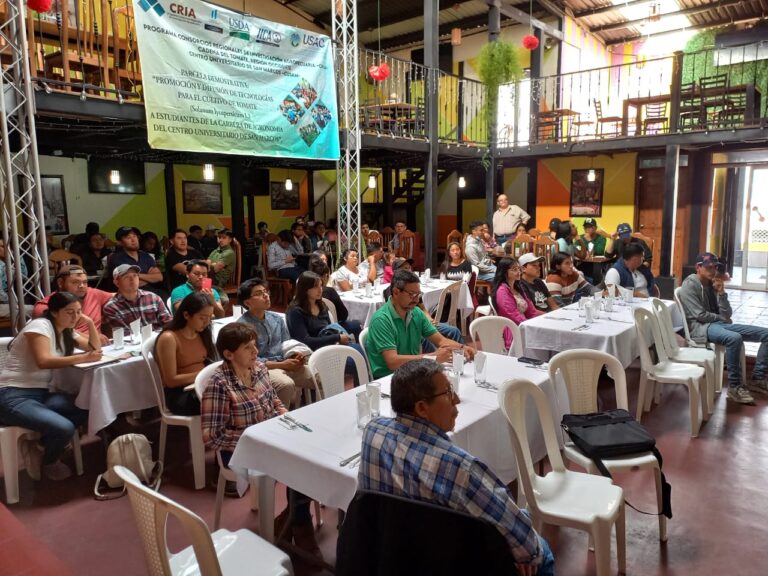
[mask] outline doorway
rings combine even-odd
[[[734,212],[733,233],[733,249],[732,286],[738,286],[747,289],[768,291],[768,196],[765,192],[768,187],[768,166],[744,166],[735,170],[731,169],[728,180],[731,186],[736,187],[735,194],[737,200]]]

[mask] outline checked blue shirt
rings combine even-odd
[[[505,485],[481,462],[453,443],[441,429],[426,420],[411,415],[400,415],[396,418],[377,418],[366,426],[364,433],[358,480],[358,488],[429,502],[469,514],[492,523],[508,541],[516,562],[536,565],[541,562],[543,551],[529,517],[516,506]]]

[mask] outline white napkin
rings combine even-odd
[[[151,324],[146,324],[140,327],[142,343],[143,342],[147,340],[152,337],[153,328]]]
[[[133,339],[138,339],[141,333],[141,319],[137,319],[130,323],[130,327],[131,335]]]

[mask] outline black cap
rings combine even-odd
[[[562,222],[560,218],[554,218],[550,220],[549,226],[549,230],[556,230]]]
[[[597,223],[596,219],[592,218],[586,218],[583,223],[583,227],[597,227]]]
[[[135,233],[137,237],[141,237],[141,233],[139,229],[135,227],[130,227],[124,226],[117,229],[116,234],[115,233],[116,240],[120,241],[123,237],[131,233]]]
[[[699,254],[696,259],[696,265],[713,266],[718,267],[721,263],[718,256],[710,252],[705,252]]]

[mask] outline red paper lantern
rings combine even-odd
[[[532,50],[536,49],[539,45],[539,39],[534,35],[529,35],[523,36],[522,42],[522,46],[527,49]]]
[[[43,13],[48,12],[51,8],[54,0],[28,0],[28,7],[32,10],[39,13]]]
[[[386,62],[379,65],[371,65],[368,69],[368,73],[371,78],[376,81],[382,81],[389,77],[391,72],[390,68]]]

